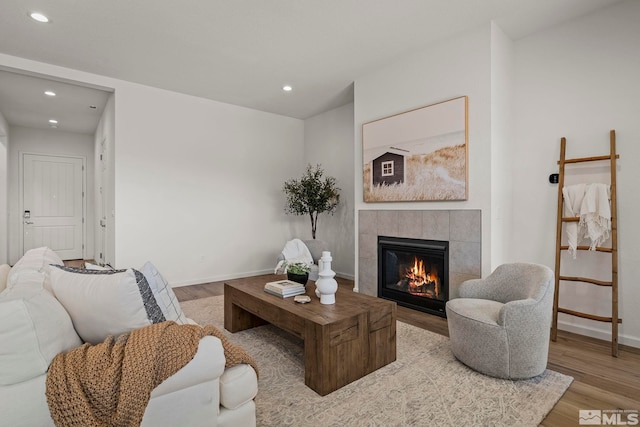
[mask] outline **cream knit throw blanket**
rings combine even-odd
[[[222,341],[227,367],[242,363],[248,363],[257,371],[256,363],[243,349],[229,342],[219,330],[212,326],[178,325],[170,320],[139,329],[115,338],[110,335],[103,343],[96,345],[87,344],[55,357],[49,368],[46,383],[46,394],[51,416],[57,426],[139,426],[153,389],[188,363],[195,355],[201,338],[207,335],[217,336]]]

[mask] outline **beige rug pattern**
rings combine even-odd
[[[269,325],[232,334],[224,330],[232,341],[242,346],[255,358],[260,370],[259,392],[256,398],[257,426],[328,426],[534,426],[538,425],[561,397],[572,382],[573,378],[547,369],[542,375],[529,380],[513,381],[490,378],[474,371],[457,361],[450,351],[448,338],[398,321],[397,326],[397,360],[390,364],[324,397],[304,385],[303,347],[300,340]],[[223,330],[223,297],[219,296],[180,303],[184,312],[200,324],[212,324]]]

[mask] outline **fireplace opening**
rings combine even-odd
[[[378,297],[392,300],[403,306],[444,317],[446,316],[445,309],[449,291],[448,287],[449,241],[440,241],[378,236]]]

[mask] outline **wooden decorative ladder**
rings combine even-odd
[[[615,130],[610,130],[610,154],[603,156],[568,159],[565,158],[566,152],[566,138],[562,137],[560,154],[559,167],[556,243],[555,268],[555,287],[551,338],[553,342],[557,340],[558,313],[562,313],[588,319],[604,322],[608,322],[612,324],[611,334],[612,356],[618,357],[618,324],[622,322],[618,315],[618,261],[617,238],[616,170],[616,161],[620,156],[616,154],[615,141]],[[580,163],[606,160],[610,161],[610,174],[611,230],[610,238],[612,247],[597,247],[596,251],[611,254],[612,277],[610,282],[584,277],[561,276],[561,251],[568,250],[568,246],[562,246],[563,223],[580,221],[580,217],[563,217],[563,210],[564,205],[563,194],[565,171],[565,164]],[[580,312],[559,307],[559,290],[561,282],[580,282],[600,286],[611,287],[612,295],[611,317],[606,317]],[[578,251],[589,250],[589,246],[577,246]]]

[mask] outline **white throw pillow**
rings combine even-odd
[[[51,264],[62,264],[63,262],[57,254],[48,247],[42,247],[28,250],[16,263],[12,268],[8,278],[7,287],[10,288],[18,282],[11,279],[13,275],[26,270],[33,270],[41,272],[45,275],[45,289],[51,291],[51,285],[49,276]]]
[[[109,335],[116,336],[155,323],[166,321],[164,316],[154,297],[150,286],[142,273],[134,269],[120,270],[90,270],[59,266],[52,266],[51,277],[54,294],[67,311],[77,332],[84,341],[94,344],[102,342]]]
[[[36,377],[45,373],[54,357],[59,353],[78,347],[83,344],[74,329],[68,314],[59,302],[46,290],[41,286],[20,286],[11,289],[7,289],[0,299],[0,341],[1,345],[0,356],[0,385],[4,386],[19,383]]]
[[[158,304],[166,319],[174,321],[179,324],[186,324],[187,322],[186,317],[182,311],[177,298],[171,287],[160,273],[151,262],[146,262],[140,270],[144,275],[152,290]]]

